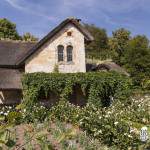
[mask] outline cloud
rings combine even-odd
[[[52,16],[47,15],[43,13],[36,9],[36,6],[35,8],[31,8],[31,5],[25,1],[23,0],[4,0],[8,3],[14,8],[27,13],[41,17],[43,17],[48,20],[52,21],[56,20],[56,18]]]
[[[84,18],[89,15],[90,16],[100,17],[105,22],[113,25],[117,25],[119,23],[116,19],[111,17],[111,13],[117,13],[126,12],[130,11],[134,9],[145,0],[128,0],[124,1],[116,0],[100,0],[102,1],[96,0],[57,0],[53,1],[53,2],[48,0],[42,1],[37,1],[37,2],[30,0],[31,1],[25,0],[4,0],[8,3],[13,7],[19,10],[27,13],[30,14],[45,18],[45,19],[50,20],[54,22],[59,22],[57,21],[61,19],[70,16],[78,16]]]
[[[37,25],[40,31],[41,30],[45,30],[42,32],[46,33],[46,28],[48,31],[47,27],[54,27],[62,20],[67,17],[71,16],[75,16],[80,18],[84,21],[94,23],[99,26],[107,27],[107,26],[112,29],[113,29],[124,26],[126,28],[128,28],[134,30],[141,28],[141,24],[143,25],[146,21],[144,20],[147,20],[147,24],[149,25],[149,23],[148,19],[144,19],[150,14],[150,0],[3,0],[16,9],[26,13],[29,17],[32,15],[36,21],[31,24],[35,26],[31,29],[36,31],[33,32],[39,32],[34,29]],[[39,18],[37,17],[40,17],[41,22],[39,22]],[[32,27],[27,27],[30,28]]]

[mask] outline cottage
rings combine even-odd
[[[0,41],[0,104],[10,104],[19,103],[22,97],[22,90],[21,79],[22,73],[45,72],[50,73],[48,72],[53,72],[56,65],[58,66],[59,72],[66,73],[86,72],[85,55],[85,42],[89,42],[93,40],[93,38],[90,33],[86,30],[82,24],[81,24],[79,19],[69,18],[65,20],[53,30],[37,43],[33,42],[9,41]]]

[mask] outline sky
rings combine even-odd
[[[140,34],[148,36],[150,40],[150,0],[0,0],[0,18],[6,18],[10,20],[15,23],[16,23],[18,32],[22,35],[26,32],[30,32],[31,33],[39,38],[41,38],[47,34],[51,30],[59,24],[60,22],[69,17],[74,17],[82,19],[82,22],[86,23],[93,24],[101,28],[105,28],[110,37],[112,32],[119,28],[123,27],[131,31],[133,36]]]

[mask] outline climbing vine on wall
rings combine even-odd
[[[73,74],[51,73],[37,73],[25,74],[23,78],[23,90],[24,98],[23,103],[27,106],[31,107],[35,104],[38,103],[41,92],[46,96],[51,92],[55,93],[55,94],[59,95],[60,99],[63,100],[68,100],[69,96],[73,93],[73,87],[77,85],[80,86],[82,91],[87,98],[88,103],[92,103],[96,105],[97,106],[105,106],[110,103],[110,97],[113,97],[114,100],[124,100],[127,96],[127,94],[131,86],[131,80],[127,77],[123,75],[119,74],[115,72],[97,72],[93,73],[79,73]]]

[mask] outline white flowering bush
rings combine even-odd
[[[0,106],[0,115],[2,116],[6,116],[10,113],[8,112],[11,112],[15,110],[15,106]]]
[[[3,122],[3,124],[10,123],[16,124],[20,124],[22,121],[23,116],[21,110],[17,109],[15,105],[9,106],[7,106],[3,105],[5,106],[0,106],[0,117],[4,118],[2,122],[1,123]]]
[[[113,113],[114,112],[109,110],[103,109],[94,109],[96,108],[90,105],[91,106],[87,106],[83,112],[82,117],[82,118],[79,123],[80,123],[80,127],[86,131],[88,133],[98,139],[105,144],[110,145],[108,146],[116,145],[121,149],[126,149],[130,146],[135,146],[139,141],[138,136],[137,136],[132,132],[131,134],[130,129],[130,124],[127,122],[117,114]]]
[[[34,122],[42,122],[46,120],[48,116],[49,112],[49,109],[44,106],[37,104],[33,105],[30,109],[30,107],[25,108],[27,107],[23,106],[22,105],[22,109],[21,109],[23,114],[23,118],[24,122],[31,122],[29,123]]]
[[[95,107],[95,105],[88,103],[86,107],[83,108],[77,107],[67,102],[61,102],[56,106],[53,107],[51,111],[50,116],[53,120],[58,119],[65,122],[69,122],[73,123],[78,124],[80,128],[87,132],[86,133],[99,140],[103,143],[109,145],[107,146],[112,146],[117,145],[118,149],[122,149],[135,148],[139,149],[140,147],[144,146],[142,142],[140,140],[140,131],[143,126],[147,126],[150,131],[150,106],[149,104],[150,100],[148,95],[146,95],[141,97],[135,97],[131,99],[124,102],[125,103],[117,101],[119,102],[114,103],[111,107],[107,108],[103,108]],[[144,144],[148,147],[150,143],[150,141],[146,141],[148,142]]]
[[[75,124],[79,124],[78,123],[80,119],[82,110],[81,109],[79,106],[76,106],[72,104],[67,101],[60,101],[56,106],[52,107],[52,109],[50,111],[50,119],[54,120],[57,119],[64,122],[70,122]]]

